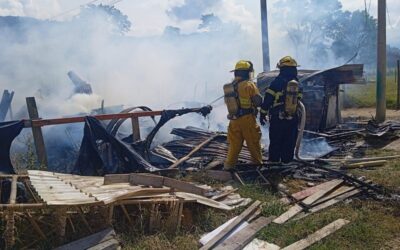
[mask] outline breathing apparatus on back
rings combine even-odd
[[[223,85],[224,95],[224,100],[227,107],[228,113],[228,119],[233,120],[238,118],[242,114],[240,114],[242,110],[240,105],[238,89],[238,84],[243,81],[252,79],[254,76],[254,70],[253,65],[250,61],[240,60],[235,64],[235,69],[231,71],[235,73],[235,79],[230,83]]]
[[[280,70],[282,75],[291,79],[286,83],[286,87],[283,90],[283,108],[280,112],[279,115],[281,119],[292,119],[295,115],[298,109],[300,90],[299,83],[297,80],[297,67],[299,66],[295,60],[289,56],[284,57],[278,62],[277,66]]]

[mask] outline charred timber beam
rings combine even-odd
[[[185,162],[193,155],[205,146],[218,137],[223,136],[223,135],[216,134],[207,139],[197,146],[192,150],[185,156],[181,158],[169,167],[169,169],[177,168],[180,165]]]
[[[381,189],[367,183],[351,176],[344,173],[340,171],[334,170],[335,169],[325,167],[315,164],[306,161],[300,160],[296,160],[296,161],[304,164],[307,166],[317,169],[326,170],[324,171],[330,172],[342,177],[343,178],[348,181],[359,185],[363,188],[368,189],[366,190],[371,190],[377,193],[378,194],[385,195],[385,191]]]
[[[47,157],[45,145],[43,136],[42,131],[40,126],[32,126],[32,132],[38,160],[41,166],[47,167]],[[38,110],[35,99],[34,97],[27,97],[26,99],[27,107],[29,115],[29,118],[33,120],[35,119],[39,119],[39,115]]]
[[[85,116],[81,116],[77,117],[60,118],[48,119],[39,119],[35,118],[31,120],[25,120],[25,127],[39,127],[51,125],[56,125],[73,123],[77,123],[84,122],[85,120]],[[143,112],[124,113],[114,114],[110,114],[98,115],[92,116],[95,118],[99,120],[103,120],[122,119],[134,118],[154,116],[158,116],[162,114],[162,111],[145,111]]]

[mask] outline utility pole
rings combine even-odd
[[[269,44],[268,26],[267,5],[267,0],[260,0],[261,18],[261,25],[262,43],[263,63],[263,71],[266,72],[270,71],[270,65]]]
[[[376,103],[376,120],[379,122],[384,122],[386,118],[386,57],[386,0],[378,0],[378,30],[377,53],[377,72]]]

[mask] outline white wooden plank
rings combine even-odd
[[[176,192],[176,195],[177,197],[189,200],[196,200],[197,202],[198,203],[211,207],[215,208],[229,211],[233,209],[233,208],[222,203],[217,201],[212,200],[202,196],[194,194],[181,192]]]
[[[288,246],[282,249],[283,250],[300,250],[305,249],[315,243],[319,241],[329,235],[335,232],[341,228],[345,225],[347,225],[350,221],[342,219],[339,219],[335,221],[319,230],[303,239]]]

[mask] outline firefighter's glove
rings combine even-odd
[[[259,116],[260,123],[262,126],[266,125],[267,119],[267,114],[262,112],[260,112],[260,118]]]

